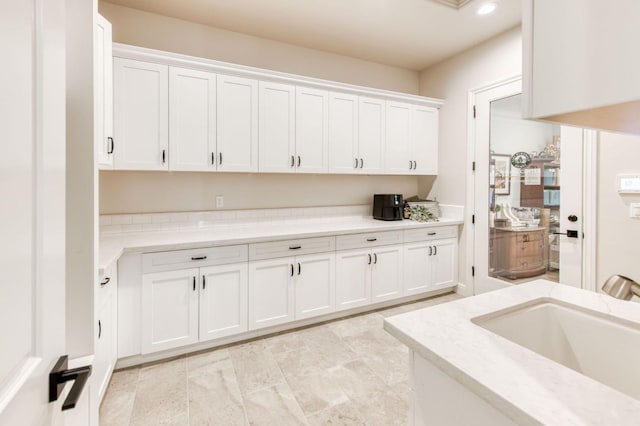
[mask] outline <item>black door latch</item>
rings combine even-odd
[[[74,383],[69,393],[62,406],[62,411],[75,408],[83,389],[91,374],[92,370],[92,366],[90,365],[68,370],[68,356],[65,355],[60,357],[49,374],[49,402],[53,402],[57,400],[62,392],[67,381],[74,380]]]

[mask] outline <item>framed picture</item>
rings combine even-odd
[[[510,156],[505,154],[493,154],[491,157],[491,162],[493,165],[492,182],[495,189],[495,195],[510,195],[510,185],[511,169]]]

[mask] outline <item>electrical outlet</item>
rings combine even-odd
[[[215,199],[216,207],[217,208],[223,208],[224,206],[224,197],[220,195],[218,197],[217,195]]]

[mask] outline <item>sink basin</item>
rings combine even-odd
[[[640,328],[635,324],[600,313],[553,299],[537,299],[524,304],[470,319],[473,323],[500,336],[621,392],[640,401],[640,364],[637,360],[640,356]]]

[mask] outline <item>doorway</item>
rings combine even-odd
[[[584,130],[547,123],[521,119],[522,100],[521,79],[516,79],[471,93],[475,112],[471,135],[473,141],[474,171],[471,186],[474,224],[471,231],[473,243],[472,265],[474,294],[543,279],[583,288],[583,191],[583,148]]]

